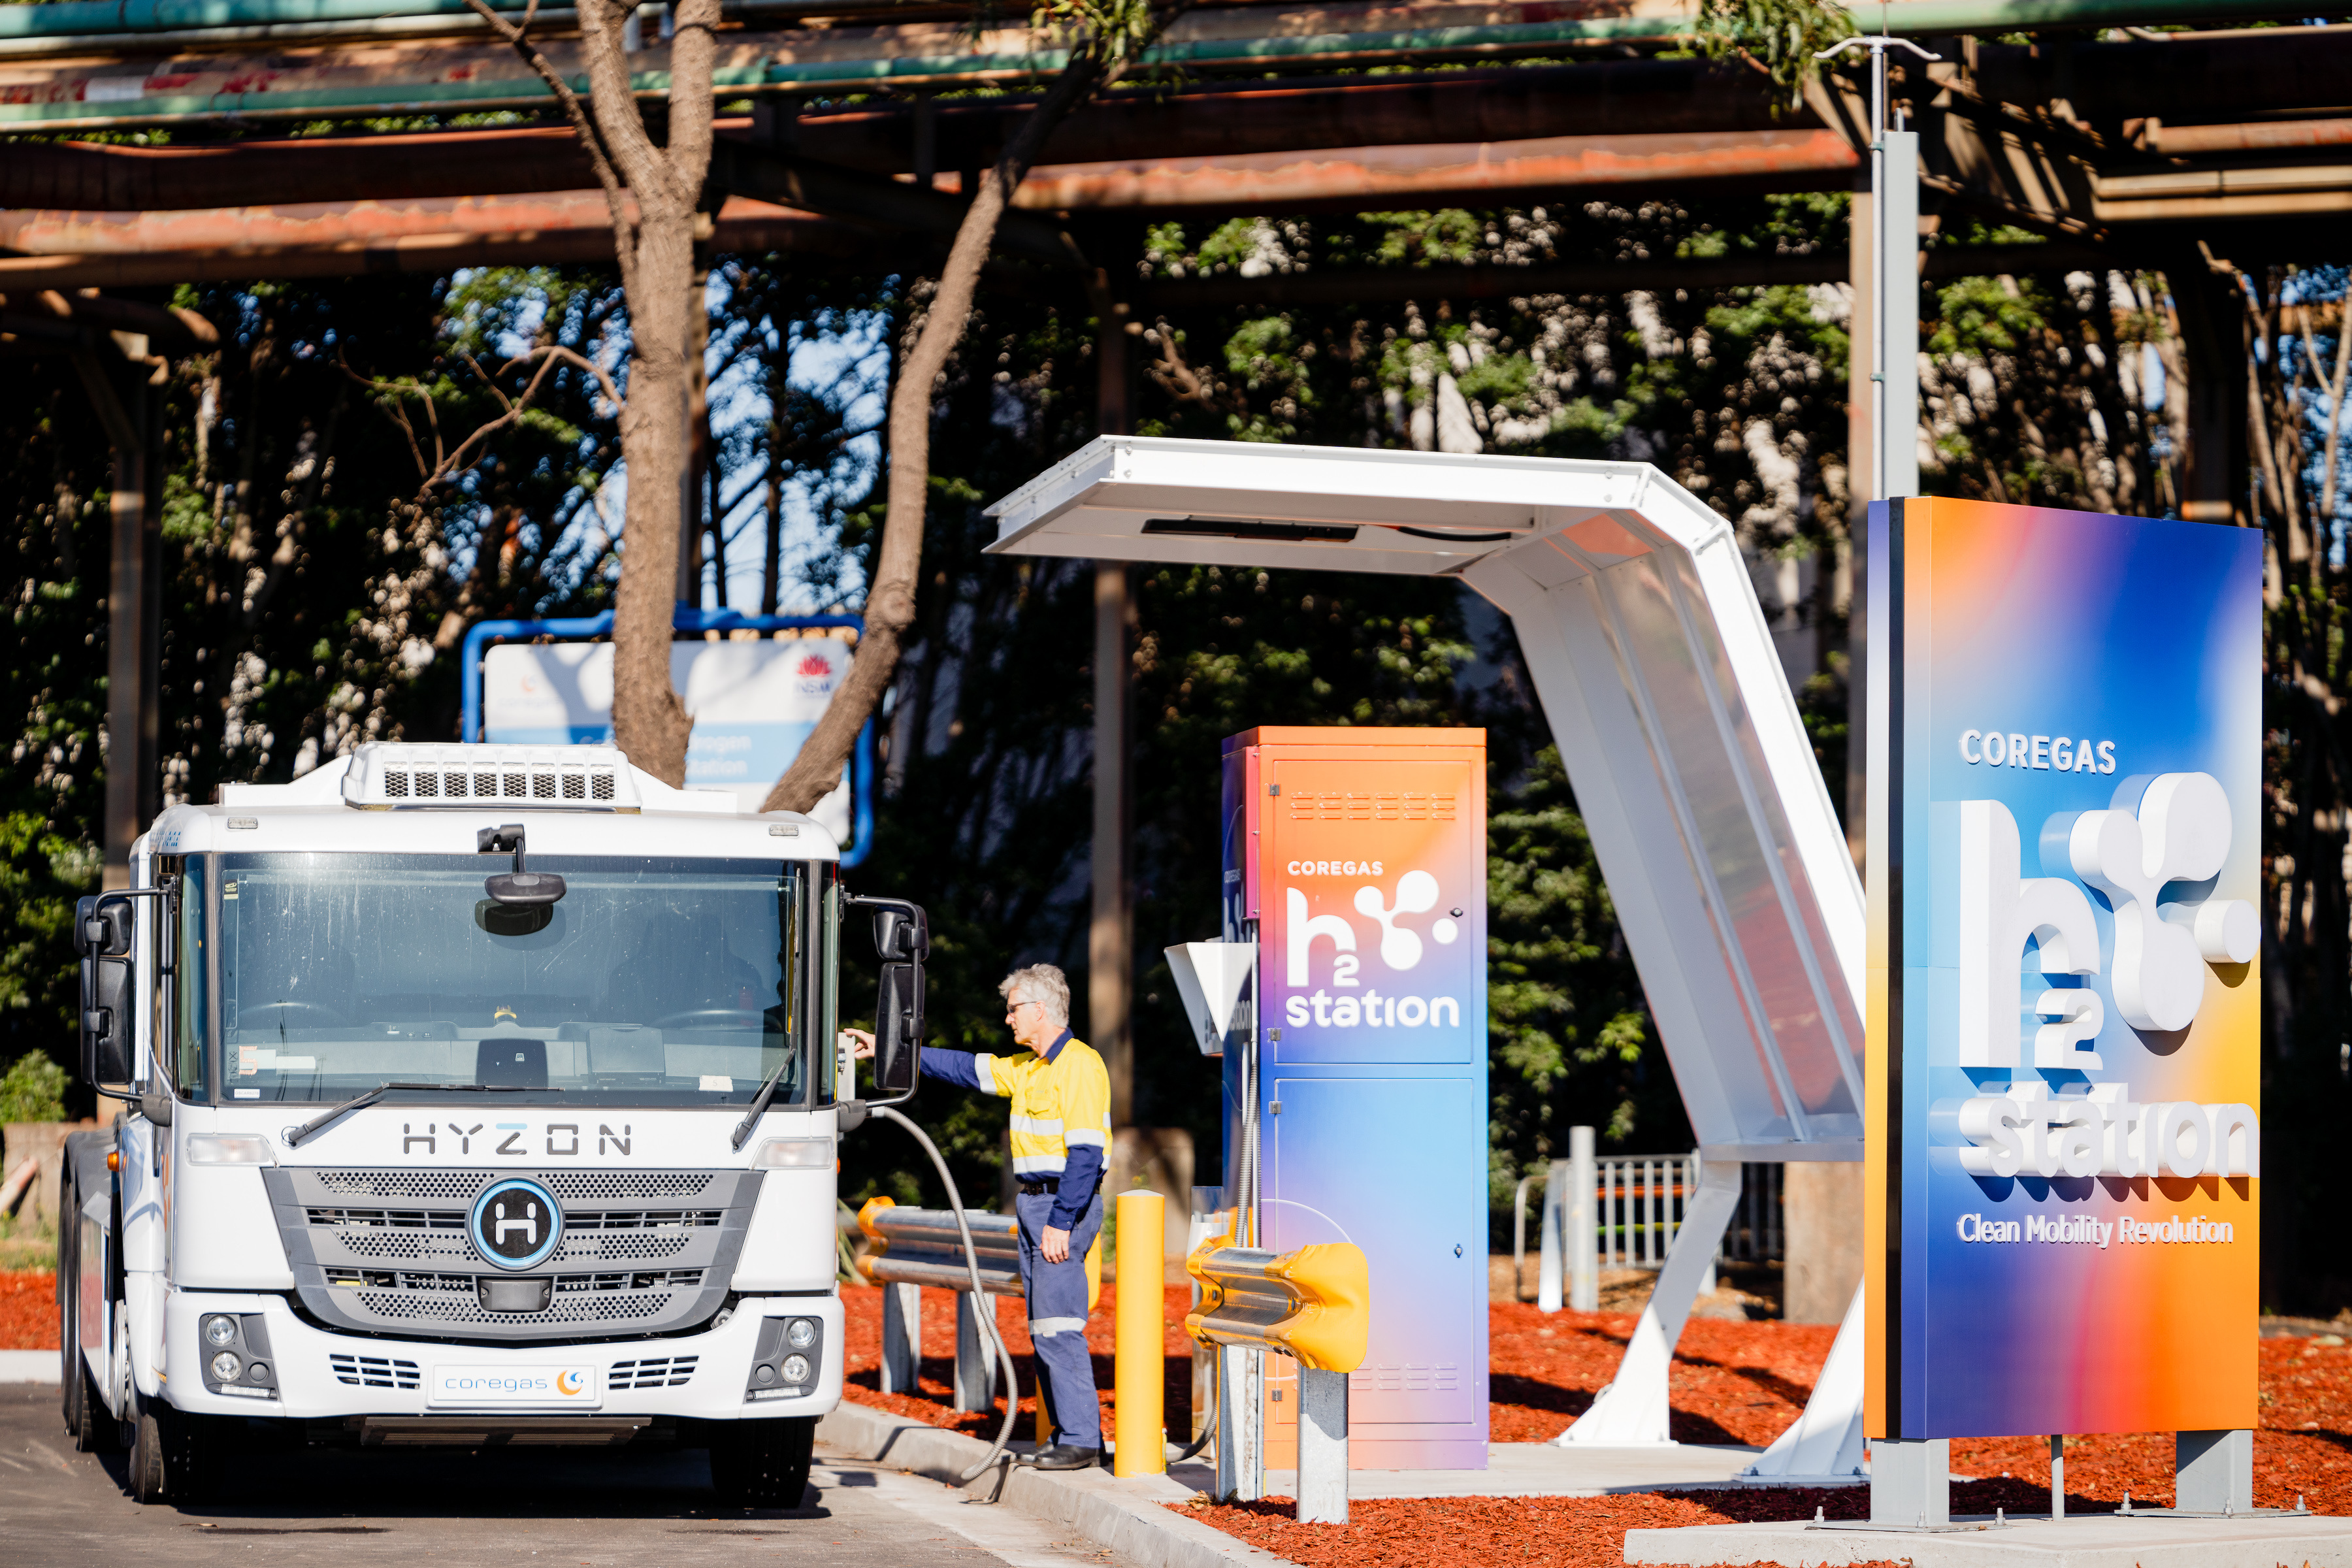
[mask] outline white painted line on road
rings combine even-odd
[[[28,1446],[31,1450],[37,1452],[50,1460],[58,1469],[70,1473],[75,1468],[69,1460],[38,1439],[28,1439]]]
[[[57,1350],[0,1350],[0,1383],[34,1384],[58,1384],[60,1373],[60,1355]]]

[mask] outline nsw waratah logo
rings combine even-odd
[[[812,651],[802,655],[793,667],[793,676],[804,695],[824,695],[831,690],[836,677],[835,666],[827,653]]]

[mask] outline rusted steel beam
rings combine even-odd
[[[1518,140],[1560,135],[1790,129],[1813,124],[1810,112],[1778,118],[1759,74],[1744,68],[1686,60],[1633,61],[1397,79],[1339,79],[1311,85],[1212,86],[1172,94],[1126,92],[1077,110],[1046,143],[1043,163],[1257,153],[1323,147]],[[553,126],[152,147],[68,142],[16,144],[0,162],[0,205],[127,210],[374,198],[471,195],[587,188],[593,177],[570,131]],[[870,173],[898,174],[914,169],[914,114],[908,103],[806,114],[788,122],[795,156]],[[951,174],[985,165],[1034,106],[1018,99],[936,105],[937,166]],[[751,119],[720,120],[722,138],[749,139]]]
[[[1048,166],[1036,171],[1016,195],[1027,209],[1275,212],[1320,207],[1355,208],[1371,200],[1441,198],[1488,203],[1529,194],[1559,198],[1579,189],[1635,185],[1657,191],[1711,187],[1779,191],[1850,181],[1859,163],[1850,145],[1828,131],[1736,132],[1717,136],[1577,138],[1412,148],[1354,148],[1326,153]],[[607,210],[600,193],[575,191],[151,211],[36,208],[0,211],[0,247],[29,253],[81,256],[331,250],[457,241],[526,246],[536,237],[607,229]],[[909,214],[872,208],[866,216],[901,224],[947,213],[952,199],[908,185],[882,191],[909,205]],[[791,209],[730,195],[719,215],[721,224],[757,213],[773,223],[824,221]],[[1013,231],[1053,234],[1055,226],[1029,217]],[[1032,258],[1067,259],[1056,241]]]
[[[961,223],[966,203],[959,196],[915,184],[802,158],[782,155],[730,137],[715,143],[709,178],[718,187],[735,194],[730,200],[751,196],[793,208],[887,227],[950,237]],[[1074,265],[1083,258],[1058,224],[1018,210],[1000,218],[992,249],[1052,265]]]
[[[502,196],[294,205],[145,213],[31,210],[0,211],[0,247],[23,252],[91,256],[333,250],[468,239],[527,246],[539,237],[583,232],[602,236],[606,259],[612,253],[608,208],[600,191],[572,191]],[[715,220],[720,228],[757,223],[765,231],[819,236],[840,226],[835,220],[737,196],[727,201]],[[867,246],[880,237],[874,230],[856,230]]]
[[[2147,151],[2171,157],[2252,153],[2316,152],[2352,145],[2352,119],[2330,118],[2311,120],[2261,121],[2249,123],[2171,125],[2152,119],[2146,123],[2139,141]]]
[[[1015,194],[1017,205],[1039,209],[1262,213],[1359,209],[1388,201],[1425,199],[1473,205],[1563,197],[1578,191],[1633,185],[1661,191],[1738,190],[1773,193],[1846,186],[1863,164],[1853,147],[1835,132],[1817,129],[1688,135],[1543,138],[1526,142],[1334,149],[1314,152],[1064,165],[1037,169]]]
[[[359,225],[339,240],[320,243],[320,230],[310,229],[310,241],[258,249],[248,242],[192,249],[146,250],[111,249],[0,257],[0,296],[36,290],[359,275],[380,272],[437,274],[463,267],[574,264],[612,265],[614,248],[599,195],[577,194],[598,207],[593,221],[565,227],[505,228],[491,225],[409,227],[405,231],[373,233]],[[797,253],[852,263],[879,264],[887,237],[862,226],[755,203],[730,203],[714,222],[711,244],[719,252],[734,254]],[[51,215],[17,231],[30,237],[68,233],[83,215]],[[124,233],[100,227],[94,231],[121,247]],[[928,263],[927,247],[917,248],[916,256]]]

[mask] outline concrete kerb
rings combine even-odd
[[[1213,1529],[1165,1505],[1184,1503],[1196,1494],[1166,1476],[1118,1479],[1104,1469],[1046,1472],[1002,1465],[964,1489],[970,1496],[1012,1507],[1078,1532],[1136,1568],[1234,1568],[1238,1563],[1288,1568],[1287,1561]],[[841,1452],[954,1486],[961,1473],[984,1457],[988,1446],[974,1438],[845,1401],[818,1423],[817,1440]]]
[[[1808,1528],[1802,1523],[1717,1525],[1629,1531],[1622,1557],[1628,1564],[1735,1564],[1836,1565],[1898,1558],[1918,1568],[2344,1568],[2352,1563],[2352,1519],[2268,1515],[2230,1520],[2100,1515],[2077,1516],[2054,1526],[2046,1518],[2014,1520],[2006,1528],[1925,1534]]]

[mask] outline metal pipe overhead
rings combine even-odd
[[[1414,78],[1208,85],[1175,93],[1117,93],[1075,111],[1045,144],[1045,164],[1475,140],[1500,142],[1551,136],[1799,129],[1815,123],[1810,110],[1782,114],[1759,72],[1696,60],[1640,60]],[[546,126],[142,147],[68,142],[21,142],[0,161],[0,205],[105,209],[204,207],[410,196],[455,196],[588,188],[593,174],[568,127]],[[812,161],[877,174],[908,173],[917,162],[911,106],[887,103],[801,115],[791,121],[793,152]],[[937,165],[949,173],[986,163],[1034,108],[1024,99],[940,102],[933,110],[933,145],[951,151]],[[722,118],[716,127],[722,140],[751,136],[749,118]]]
[[[585,190],[515,195],[252,206],[160,212],[0,211],[0,247],[26,253],[69,253],[86,256],[248,251],[254,253],[396,246],[410,241],[440,242],[459,237],[526,242],[538,236],[583,230],[604,234],[610,257],[610,218],[602,192]],[[732,196],[718,214],[718,222],[829,223],[810,214]]]
[[[501,43],[473,38],[437,43],[367,40],[340,48],[291,47],[253,57],[140,56],[136,35],[124,35],[124,51],[48,65],[26,58],[0,61],[0,128],[128,126],[197,119],[284,119],[545,107],[546,86]],[[1523,57],[1587,45],[1668,40],[1689,30],[1677,0],[1639,0],[1604,15],[1610,0],[1570,0],[1576,15],[1562,18],[1557,0],[1338,0],[1310,10],[1243,5],[1189,12],[1149,57],[1157,64],[1198,69],[1273,70],[1287,60],[1320,66]],[[757,92],[852,91],[1034,80],[1061,68],[1066,53],[1027,27],[980,26],[945,20],[873,27],[833,26],[775,32],[722,31],[715,81],[725,97]],[[1932,32],[2005,31],[2019,26],[2094,26],[2113,13],[2138,22],[2221,14],[2239,19],[2278,13],[2272,0],[1912,0],[1888,8],[1889,25]],[[667,91],[667,50],[647,48],[632,80],[637,93],[656,97]],[[544,47],[551,66],[585,90],[577,39],[551,38]],[[0,6],[0,17],[34,29],[57,5]]]
[[[1522,198],[1563,198],[1577,191],[1637,185],[1654,191],[1723,188],[1766,192],[1845,188],[1862,162],[1853,146],[1836,131],[1815,129],[1720,133],[1546,138],[1528,142],[1344,148],[1312,152],[1065,165],[1034,170],[1014,195],[1019,207],[1171,213],[1203,210],[1274,213],[1325,209],[1360,210],[1367,202],[1426,198],[1487,204]]]
[[[1575,189],[1640,184],[1645,190],[1732,185],[1774,191],[1849,181],[1858,161],[1849,143],[1832,132],[1814,131],[1569,139],[1444,147],[1354,148],[1326,154],[1042,167],[1016,192],[1016,206],[1030,210],[1116,209],[1281,211],[1318,205],[1355,207],[1370,198],[1465,196],[1488,200],[1529,191],[1561,198]],[[0,247],[28,253],[92,257],[180,253],[312,251],[474,240],[528,243],[531,237],[577,230],[609,231],[604,197],[593,189],[475,196],[408,198],[170,210],[86,211],[24,208],[0,211]],[[877,205],[855,215],[890,226],[937,226],[919,188],[853,175],[853,182],[900,198],[911,211],[893,214]],[[718,221],[817,221],[805,213],[739,196],[729,196]],[[1063,247],[1041,242],[1013,247],[1038,259],[1065,260]]]
[[[65,0],[61,3],[0,10],[0,38],[98,37],[362,22],[403,18],[472,19],[467,0]],[[2302,16],[2310,6],[2276,0],[1909,0],[1882,6],[1847,0],[1848,6],[1896,34],[2000,33],[2039,28],[2165,24]],[[1636,0],[1631,6],[1610,0],[1572,0],[1545,6],[1562,26],[1561,40],[1673,37],[1690,30],[1694,10],[1673,0]],[[730,13],[767,11],[823,17],[885,8],[856,0],[809,0],[803,4],[727,6]],[[499,11],[521,11],[529,0],[489,0]]]
[[[0,296],[33,291],[394,273],[437,275],[465,267],[613,263],[614,241],[601,211],[601,196],[592,196],[600,205],[594,223],[565,227],[508,228],[488,225],[371,234],[362,226],[348,226],[341,241],[289,244],[269,250],[247,245],[142,252],[121,249],[0,257]],[[711,244],[722,254],[818,254],[849,262],[872,261],[880,236],[864,226],[757,204],[731,205],[712,226]]]

